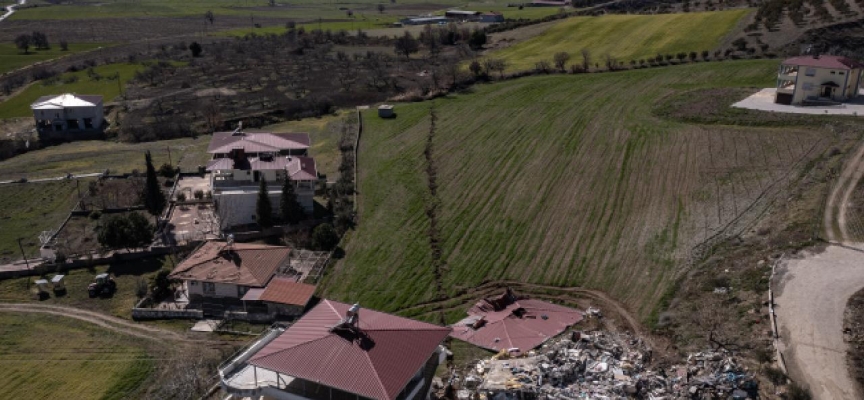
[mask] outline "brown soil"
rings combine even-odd
[[[847,359],[850,370],[850,374],[859,386],[859,391],[864,391],[864,288],[850,298],[848,302],[844,317],[844,335],[849,347],[847,354]]]

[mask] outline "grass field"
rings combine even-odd
[[[817,129],[735,127],[727,125],[690,125],[656,117],[651,109],[664,97],[687,90],[708,87],[763,87],[773,84],[776,68],[774,60],[698,64],[614,73],[534,77],[474,87],[473,93],[437,100],[438,128],[433,143],[437,175],[440,242],[446,270],[443,281],[448,295],[472,288],[485,281],[510,280],[559,286],[579,286],[603,290],[630,306],[645,321],[655,317],[658,305],[679,277],[694,246],[758,216],[768,200],[782,197],[778,191],[787,186],[809,159],[817,157],[830,143],[830,136]],[[397,118],[383,121],[372,111],[365,113],[359,161],[360,220],[357,230],[350,233],[345,246],[346,255],[324,280],[324,295],[392,312],[436,298],[425,209],[429,201],[423,152],[428,132],[430,102],[396,105]]]
[[[109,168],[112,174],[128,173],[137,170],[142,173],[145,171],[144,153],[149,150],[152,155],[154,165],[158,166],[169,161],[169,149],[171,162],[180,166],[183,171],[195,171],[198,165],[204,165],[209,158],[206,151],[211,136],[199,136],[199,137],[140,143],[129,143],[106,141],[81,141],[52,146],[20,155],[0,162],[0,180],[15,179],[22,177],[33,179],[64,176],[68,173],[85,173],[102,172]]]
[[[17,238],[23,238],[22,243],[25,253],[31,256],[38,254],[39,241],[38,236],[43,230],[56,229],[61,224],[69,213],[76,200],[75,190],[75,182],[68,181],[39,183],[4,185],[0,186],[0,223],[0,264],[21,259],[20,251],[18,247]]]
[[[730,11],[652,15],[607,15],[599,17],[574,17],[559,22],[541,34],[525,41],[489,54],[490,57],[503,58],[508,62],[510,71],[533,69],[536,62],[543,60],[552,63],[554,54],[567,51],[571,56],[570,63],[581,63],[581,49],[589,50],[593,63],[604,64],[605,56],[608,55],[626,63],[632,60],[682,52],[714,50],[722,40],[750,10],[734,10]]]
[[[98,80],[90,78],[86,70],[61,74],[58,79],[51,81],[44,80],[35,83],[23,91],[0,104],[0,118],[8,118],[33,116],[29,106],[41,96],[54,94],[71,93],[102,95],[106,104],[121,94],[121,87],[127,83],[142,66],[138,64],[121,63],[98,66],[92,69],[102,77]],[[113,78],[119,74],[119,81]]]
[[[119,399],[128,397],[147,379],[154,368],[154,362],[140,343],[140,339],[134,339],[102,329],[94,325],[51,315],[0,313],[0,367],[4,372],[0,378],[0,390],[5,398]]]
[[[52,59],[67,55],[94,49],[104,46],[103,44],[81,43],[69,43],[69,51],[61,51],[59,46],[55,43],[50,50],[32,50],[27,54],[22,53],[16,48],[14,44],[6,43],[0,44],[0,74],[19,68],[38,62]]]

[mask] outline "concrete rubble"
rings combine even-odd
[[[737,364],[735,358],[727,353],[710,351],[690,354],[685,364],[664,368],[651,369],[652,349],[641,339],[631,335],[599,331],[583,332],[573,331],[569,337],[545,344],[538,349],[516,357],[509,357],[516,352],[503,351],[490,359],[480,361],[464,376],[452,380],[455,397],[461,400],[556,399],[622,399],[635,398],[657,400],[700,399],[745,399],[758,397],[758,389],[753,375]]]

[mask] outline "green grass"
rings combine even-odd
[[[825,136],[816,130],[691,125],[657,118],[651,108],[663,97],[701,87],[771,86],[776,72],[776,60],[696,64],[613,73],[533,77],[474,87],[473,92],[434,101],[439,117],[434,153],[437,171],[442,258],[447,267],[443,282],[449,296],[488,280],[513,280],[557,286],[580,286],[603,290],[627,304],[645,320],[681,272],[691,247],[734,217],[727,197],[715,198],[715,191],[729,197],[729,184],[711,179],[717,169],[735,174],[737,208],[742,211],[779,172],[793,167],[791,160]],[[426,213],[428,194],[423,152],[428,131],[430,102],[397,104],[395,120],[378,119],[373,109],[365,113],[359,160],[360,224],[346,237],[346,255],[323,281],[324,295],[344,301],[359,302],[370,308],[394,311],[435,298]]]
[[[145,168],[144,153],[149,150],[157,167],[169,161],[169,150],[171,162],[180,166],[183,171],[192,172],[196,170],[197,166],[206,164],[210,157],[206,152],[210,139],[209,135],[198,137],[139,143],[130,143],[106,141],[80,141],[51,146],[11,158],[0,162],[0,180],[7,180],[25,177],[32,179],[64,176],[68,173],[85,173],[102,172],[109,168],[112,174],[129,173],[136,169],[143,174]]]
[[[570,63],[582,63],[581,50],[588,49],[592,58],[592,64],[599,63],[602,67],[607,55],[625,63],[662,54],[674,54],[694,51],[698,53],[704,50],[713,51],[722,40],[750,10],[733,10],[729,11],[676,14],[646,15],[607,15],[599,17],[575,17],[561,21],[540,35],[499,51],[493,52],[488,56],[507,60],[510,70],[524,70],[534,68],[536,62],[544,60],[551,64],[555,53],[568,52],[571,56]]]
[[[0,104],[0,118],[28,117],[33,115],[30,106],[40,96],[57,94],[70,93],[97,95],[102,95],[105,103],[110,102],[120,94],[121,86],[134,77],[135,72],[142,68],[141,64],[120,63],[104,65],[93,68],[102,78],[98,80],[91,79],[86,70],[61,74],[53,83],[45,80],[37,82],[18,94]],[[107,79],[114,76],[119,73],[119,82],[115,79]],[[74,81],[69,80],[78,78]]]
[[[62,181],[41,183],[0,185],[0,226],[0,264],[21,259],[20,251],[17,241],[21,237],[25,253],[29,256],[38,256],[39,241],[37,236],[44,230],[57,229],[68,215],[76,200],[75,189],[75,182]]]
[[[103,44],[83,43],[70,43],[68,51],[61,51],[59,45],[55,43],[50,50],[30,50],[27,54],[21,53],[12,43],[2,43],[0,46],[0,74],[42,61],[58,58],[67,55],[92,50],[104,46]]]
[[[0,367],[3,371],[0,381],[0,390],[5,398],[121,399],[133,395],[154,369],[155,364],[139,341],[98,327],[94,325],[53,315],[0,313]]]
[[[95,266],[91,269],[85,268],[62,272],[65,276],[66,294],[59,296],[52,293],[49,298],[39,301],[33,299],[28,288],[28,281],[32,290],[32,281],[39,277],[9,279],[0,281],[0,302],[32,302],[42,304],[69,306],[99,312],[105,314],[127,319],[131,319],[131,308],[137,303],[136,290],[136,281],[140,279],[147,281],[162,268],[173,268],[173,262],[168,258],[149,258],[140,260]],[[92,282],[95,275],[104,272],[110,273],[117,283],[117,292],[111,298],[89,298],[87,289],[87,285]],[[46,275],[48,277],[53,276],[53,272]]]

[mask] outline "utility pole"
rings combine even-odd
[[[85,210],[86,210],[83,203],[80,191],[80,180],[78,179],[76,179],[76,187],[78,195],[78,204],[80,209]]]
[[[21,242],[24,238],[19,238],[17,239],[19,246],[19,248],[24,259],[28,271],[30,271],[29,261],[28,261],[24,251],[23,246]],[[30,276],[28,272],[27,289],[29,289],[30,281]]]
[[[173,166],[172,158],[171,155],[170,146],[166,146],[167,152],[168,150],[169,161],[169,165]]]

